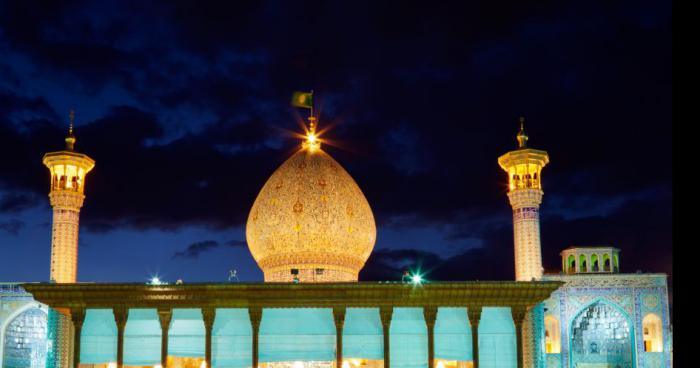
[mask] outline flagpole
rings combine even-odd
[[[311,95],[311,100],[310,113],[311,117],[315,116],[313,114],[313,88],[310,93]]]

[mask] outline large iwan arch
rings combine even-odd
[[[624,310],[615,304],[605,299],[599,298],[586,305],[571,319],[569,326],[569,367],[577,367],[578,363],[589,364],[601,364],[606,363],[619,368],[636,368],[635,343],[635,333],[633,321]]]
[[[4,325],[0,326],[0,342],[2,347],[1,366],[7,368],[43,368],[45,364],[46,354],[46,340],[47,312],[42,308],[34,303],[29,303],[16,311],[9,317]]]

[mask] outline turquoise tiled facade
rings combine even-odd
[[[579,274],[563,275],[545,275],[544,280],[564,281],[566,284],[553,293],[545,303],[545,316],[549,315],[557,318],[561,329],[561,352],[557,354],[546,354],[547,368],[577,368],[577,364],[591,363],[602,358],[590,353],[590,346],[586,347],[588,354],[577,354],[574,350],[575,334],[575,321],[584,312],[589,312],[591,307],[600,307],[597,312],[610,314],[592,322],[599,325],[609,324],[597,328],[600,334],[609,329],[608,333],[627,340],[631,346],[632,361],[627,364],[616,359],[617,355],[613,352],[609,355],[610,367],[635,367],[644,368],[671,367],[672,338],[671,334],[666,275],[662,274]],[[662,324],[663,352],[644,352],[643,318],[652,312],[661,319]],[[613,351],[615,338],[606,340]],[[599,351],[600,356],[605,355],[607,351]],[[630,335],[625,338],[625,328]],[[591,341],[596,340],[596,336],[590,336]],[[623,329],[619,324],[627,324]]]

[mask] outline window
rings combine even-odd
[[[608,254],[604,254],[603,257],[604,271],[606,272],[610,272],[611,270],[611,263],[610,258]]]
[[[545,318],[545,352],[548,354],[557,354],[561,353],[561,347],[560,326],[559,322],[557,318],[551,315],[547,315]]]
[[[651,313],[644,317],[643,322],[643,328],[644,350],[646,352],[662,352],[663,350],[662,323],[660,318],[655,314]]]
[[[599,271],[599,267],[598,256],[595,254],[594,253],[591,257],[591,268],[592,272],[597,272]]]
[[[586,259],[585,255],[580,255],[579,258],[579,263],[580,271],[583,272],[587,272],[587,268]]]
[[[575,273],[576,263],[575,257],[574,255],[570,255],[567,261],[568,265],[567,269],[567,273]]]

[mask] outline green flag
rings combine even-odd
[[[312,107],[312,93],[306,92],[294,92],[291,103],[293,106],[307,108],[311,109]]]

